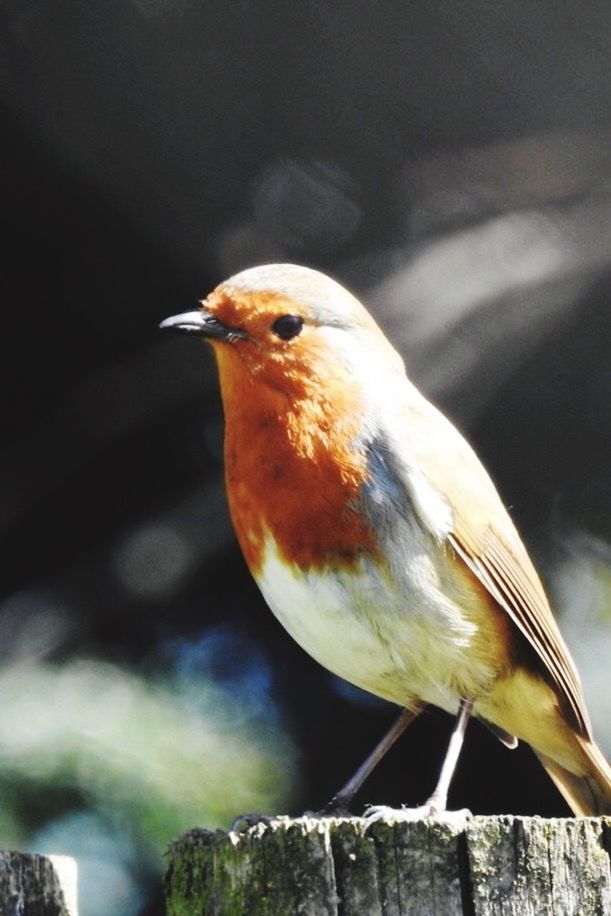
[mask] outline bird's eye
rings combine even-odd
[[[272,332],[281,339],[287,341],[297,336],[301,331],[304,323],[301,317],[294,315],[285,315],[278,318],[272,323]]]

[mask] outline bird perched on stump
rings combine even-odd
[[[511,747],[520,739],[530,744],[574,812],[580,815],[611,813],[611,772],[592,737],[579,676],[552,614],[540,580],[487,472],[460,432],[410,383],[402,360],[363,305],[337,282],[314,270],[290,264],[273,264],[247,269],[219,285],[194,311],[165,320],[161,325],[201,337],[212,345],[218,366],[225,419],[225,473],[231,516],[244,557],[270,608],[294,639],[322,665],[359,687],[415,713],[428,703],[459,715],[437,787],[423,807],[399,812],[403,818],[444,815],[449,785],[470,714],[482,719]],[[370,809],[372,819],[385,809]]]

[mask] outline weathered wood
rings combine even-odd
[[[546,819],[505,816],[473,818],[464,829],[428,822],[404,823],[377,823],[366,830],[361,818],[279,818],[267,826],[261,824],[238,834],[193,829],[172,846],[166,882],[168,916],[380,916],[611,916],[611,818]]]
[[[67,856],[46,856],[10,851],[0,851],[0,916],[77,916],[76,895],[76,862]]]

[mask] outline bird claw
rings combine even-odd
[[[460,809],[455,811],[441,810],[432,802],[428,802],[424,805],[414,808],[403,807],[396,809],[386,806],[368,806],[363,815],[366,822],[366,829],[379,822],[403,823],[410,823],[421,821],[440,823],[459,829],[464,828],[468,820],[473,816],[469,809]]]
[[[254,826],[261,824],[268,826],[271,824],[274,819],[273,817],[253,812],[249,812],[237,816],[231,821],[230,828],[230,832],[240,832]]]

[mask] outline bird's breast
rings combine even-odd
[[[425,539],[414,529],[405,533],[402,543],[403,557],[402,566],[391,569],[387,561],[363,552],[350,567],[340,563],[304,571],[286,560],[271,537],[267,538],[255,578],[270,608],[292,637],[324,667],[359,687],[398,704],[407,705],[414,697],[455,712],[460,695],[480,695],[494,679],[499,665],[487,633],[480,632],[465,606],[470,598],[458,603],[448,594]]]
[[[226,408],[225,469],[228,498],[233,522],[245,559],[255,576],[261,567],[266,537],[271,536],[283,561],[304,571],[325,568],[330,561],[352,568],[364,551],[374,555],[377,549],[375,533],[365,515],[360,511],[359,496],[368,479],[369,470],[365,453],[355,445],[358,435],[358,413],[333,409],[314,400],[288,410],[283,399],[263,389],[248,409]]]

